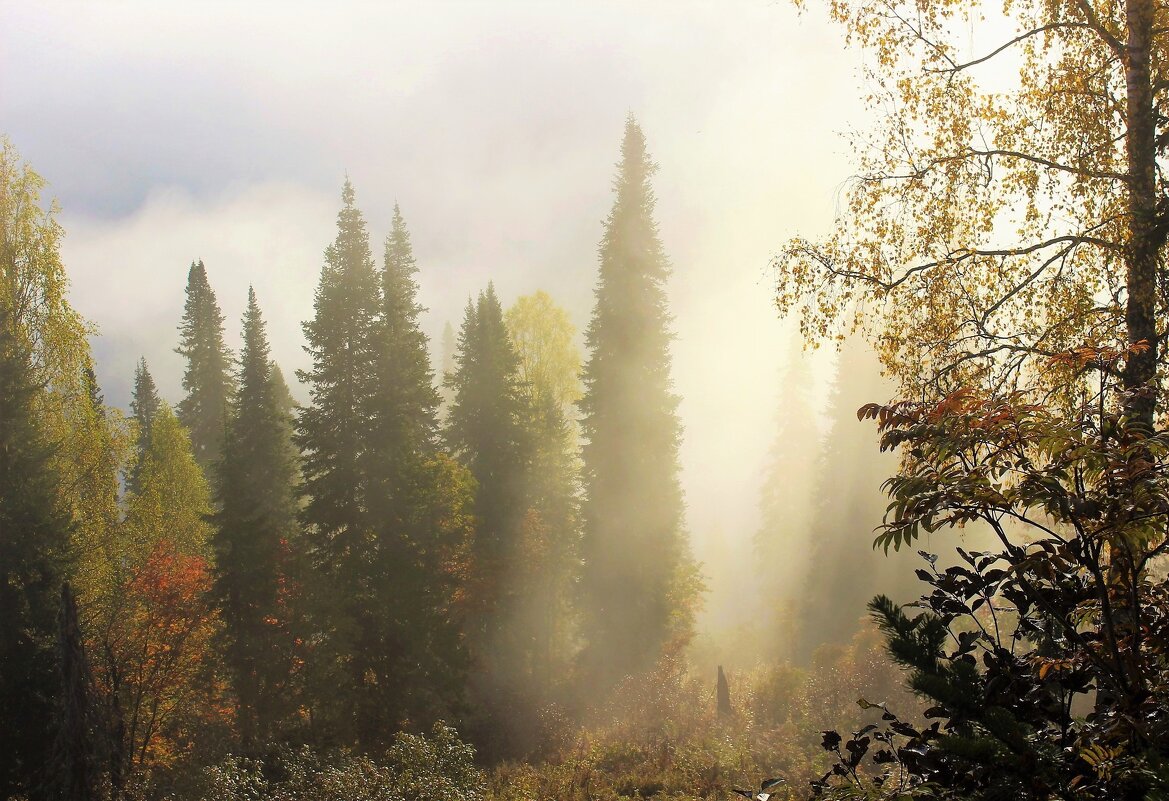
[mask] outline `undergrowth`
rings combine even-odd
[[[359,754],[341,750],[318,752],[306,747],[279,751],[262,760],[231,756],[202,771],[198,792],[174,793],[172,798],[205,801],[613,801],[638,798],[665,801],[692,801],[731,798],[731,788],[757,788],[764,777],[784,780],[772,801],[807,798],[811,782],[830,767],[830,757],[821,746],[821,731],[849,725],[879,712],[859,708],[856,701],[891,702],[901,709],[913,709],[917,703],[902,690],[902,676],[886,657],[879,633],[864,629],[846,646],[822,647],[806,668],[784,662],[729,673],[733,712],[729,715],[717,715],[714,676],[694,676],[679,662],[665,661],[652,674],[625,683],[587,713],[583,726],[558,707],[549,707],[541,717],[538,749],[526,758],[489,765],[476,764],[474,749],[442,722],[426,735],[399,734],[392,745],[381,754]]]
[[[621,687],[590,716],[591,722],[574,731],[550,730],[545,737],[550,746],[527,761],[506,762],[485,771],[485,795],[488,801],[615,801],[619,799],[648,798],[676,801],[728,798],[732,787],[757,788],[763,778],[781,777],[785,784],[772,794],[775,801],[808,797],[811,780],[820,777],[830,762],[821,745],[821,731],[880,714],[858,708],[857,700],[894,702],[904,709],[917,705],[902,688],[903,677],[885,655],[881,635],[866,628],[847,646],[821,647],[808,667],[799,668],[785,662],[730,673],[733,714],[720,718],[716,711],[714,676],[694,677],[676,664],[666,663],[649,676]]]

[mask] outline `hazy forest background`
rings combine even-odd
[[[381,799],[852,798],[1162,798],[1169,788],[1164,740],[1169,614],[1165,567],[1169,445],[1160,398],[1169,206],[1161,186],[1161,9],[1148,0],[1063,10],[922,3],[793,8],[761,3],[538,7],[520,3],[323,10],[9,4],[0,16],[0,604],[0,796],[17,799]]]

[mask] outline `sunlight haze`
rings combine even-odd
[[[661,237],[674,270],[669,288],[675,335],[673,374],[684,432],[681,455],[691,537],[700,560],[712,527],[742,546],[757,529],[759,474],[769,440],[788,331],[771,302],[771,256],[788,236],[827,230],[848,168],[845,134],[855,122],[860,63],[817,8],[801,13],[786,3],[463,3],[443,4],[342,3],[324,14],[311,4],[8,4],[0,9],[0,101],[11,138],[49,180],[67,234],[63,251],[77,306],[102,332],[94,342],[100,379],[112,403],[126,404],[135,362],[145,355],[166,399],[180,396],[181,358],[174,354],[187,265],[202,258],[224,311],[229,344],[235,346],[247,285],[253,283],[270,322],[274,356],[289,378],[306,364],[298,323],[311,317],[313,292],[345,175],[352,178],[376,254],[397,201],[412,232],[433,357],[444,323],[457,325],[467,298],[493,279],[504,303],[542,288],[568,309],[579,332],[589,322],[598,240],[608,207],[621,125],[629,112],[638,117],[659,170],[654,180]]]

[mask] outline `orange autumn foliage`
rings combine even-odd
[[[182,553],[166,539],[160,540],[124,584],[106,630],[102,632],[95,678],[111,708],[116,754],[123,776],[147,775],[152,768],[168,766],[192,749],[199,728],[229,725],[232,712],[215,665],[213,642],[220,626],[218,613],[207,601],[211,578],[208,561],[204,556]]]

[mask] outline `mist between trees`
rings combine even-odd
[[[915,593],[906,554],[887,559],[867,545],[885,504],[878,484],[897,467],[893,458],[870,458],[872,432],[854,419],[861,402],[890,397],[873,353],[856,341],[845,345],[826,401],[797,341],[760,368],[784,371],[757,530],[711,536],[701,564],[691,550],[677,460],[683,433],[670,377],[669,262],[654,219],[653,164],[640,127],[631,117],[625,125],[611,208],[600,239],[594,311],[581,336],[556,299],[537,289],[506,306],[492,284],[470,288],[463,318],[443,333],[440,370],[432,368],[417,295],[427,271],[415,259],[405,214],[395,206],[390,233],[375,254],[353,182],[344,181],[334,241],[325,249],[312,318],[302,325],[310,366],[295,376],[309,399],[299,406],[271,353],[261,298],[249,290],[239,353],[229,350],[213,277],[219,265],[191,262],[174,351],[185,364],[181,400],[163,399],[144,358],[137,363],[127,413],[106,404],[92,367],[89,324],[69,306],[58,243],[63,232],[39,200],[44,183],[6,142],[0,160],[0,210],[5,230],[0,297],[0,488],[4,626],[0,636],[0,794],[31,799],[299,796],[436,798],[462,795],[604,797],[687,790],[709,795],[781,765],[795,781],[817,775],[816,730],[844,721],[860,691],[896,696],[899,678],[862,618],[864,602],[878,590],[908,599]],[[713,687],[725,664],[732,680],[716,713]]]

